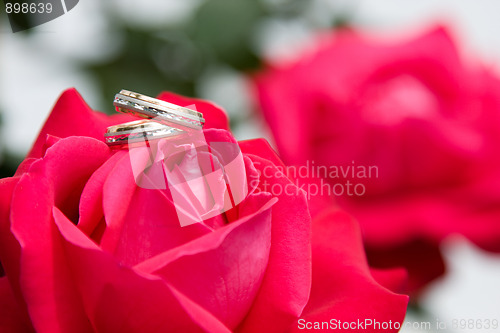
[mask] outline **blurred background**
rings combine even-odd
[[[374,34],[399,35],[421,30],[437,22],[444,22],[450,26],[464,53],[481,59],[500,73],[500,3],[496,0],[378,0],[345,1],[341,0],[151,0],[137,1],[127,0],[82,0],[73,10],[55,20],[24,32],[13,34],[3,10],[0,19],[0,177],[11,176],[33,142],[58,96],[65,88],[76,87],[92,108],[109,113],[114,112],[112,102],[114,94],[123,88],[153,96],[164,90],[211,100],[221,105],[229,114],[233,131],[238,139],[265,137],[272,141],[269,131],[252,101],[247,76],[263,66],[264,62],[284,62],[292,59],[318,31],[344,26],[351,26]],[[441,319],[449,322],[453,319],[500,319],[500,257],[480,250],[458,236],[442,245],[449,273],[428,287],[421,300],[419,310],[410,310],[407,320],[412,321]],[[419,330],[407,329],[402,332],[411,332]]]

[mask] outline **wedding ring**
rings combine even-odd
[[[127,144],[146,141],[145,139],[150,141],[152,140],[174,136],[186,133],[184,130],[178,128],[172,127],[153,121],[144,119],[120,124],[108,127],[104,137],[105,137],[105,141],[109,146]]]
[[[187,131],[197,130],[201,130],[205,122],[202,113],[164,101],[126,90],[122,90],[115,96],[113,104],[118,112],[129,113],[142,118],[152,119],[165,125],[172,127],[180,128]]]

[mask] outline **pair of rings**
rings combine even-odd
[[[105,141],[109,146],[119,145],[142,141],[146,138],[149,139],[157,139],[164,138],[201,130],[205,122],[203,114],[194,110],[144,95],[126,90],[122,90],[115,96],[113,104],[118,112],[131,114],[144,119],[139,120],[108,127],[105,136]]]

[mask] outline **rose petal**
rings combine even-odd
[[[209,332],[230,332],[227,328],[194,302],[189,299],[157,277],[139,272],[118,263],[111,254],[101,250],[65,217],[56,207],[53,212],[55,221],[62,239],[63,251],[68,258],[85,310],[94,330],[98,332],[202,332],[202,328]]]
[[[369,262],[371,266],[379,268],[404,267],[408,273],[409,276],[405,292],[409,293],[417,297],[419,291],[427,284],[445,273],[445,263],[437,244],[424,239],[416,239],[397,246],[387,247],[372,247],[367,244],[366,249]]]
[[[103,249],[114,254],[124,264],[133,265],[150,257],[208,233],[210,229],[202,223],[198,223],[181,228],[177,216],[174,206],[168,196],[167,190],[142,188],[137,186],[131,164],[129,154],[125,153],[121,158],[117,159],[116,163],[106,179],[103,188],[103,209],[106,223],[106,227],[100,244]]]
[[[0,263],[5,273],[10,277],[12,281],[18,281],[19,275],[19,263],[18,261],[20,253],[20,247],[10,231],[10,223],[11,203],[14,190],[18,183],[20,177],[8,178],[0,179]],[[18,283],[12,287],[18,291]]]
[[[23,312],[14,295],[7,277],[0,277],[0,331],[4,333],[11,333],[34,332],[32,327],[22,314]]]
[[[78,137],[70,137],[59,141],[47,150],[45,157],[33,163],[28,172],[23,174],[14,191],[11,207],[11,231],[20,246],[20,285],[33,325],[38,332],[65,332],[70,331],[87,332],[92,331],[83,310],[80,298],[76,293],[72,279],[52,218],[52,207],[56,204],[66,207],[64,195],[69,195],[76,184],[85,183],[90,175],[108,156],[109,150],[105,144],[94,139]]]
[[[79,210],[79,216],[78,227],[85,233],[90,236],[97,226],[97,224],[101,222],[104,217],[103,202],[103,187],[107,178],[113,170],[118,161],[125,158],[126,152],[124,151],[119,151],[114,154],[94,172],[87,182],[80,197]]]
[[[273,208],[272,215],[271,248],[268,267],[260,290],[252,308],[239,329],[243,332],[255,332],[259,331],[274,332],[282,331],[284,327],[288,327],[301,313],[308,300],[311,283],[310,234],[310,221],[305,194],[295,191],[293,195],[286,195],[284,192],[276,196],[279,200]],[[260,185],[265,181],[271,184],[276,184],[283,190],[288,186],[295,187],[286,177],[275,177],[279,172],[276,166],[269,161],[252,155],[248,155],[261,172]],[[271,172],[265,174],[261,171],[267,167]]]
[[[83,137],[70,137],[59,141],[48,149],[45,155],[44,171],[53,184],[54,188],[54,203],[70,218],[74,221],[78,221],[78,207],[82,191],[87,181],[92,174],[102,163],[108,159],[110,155],[110,151],[105,144],[94,139]],[[34,163],[30,169],[34,169]]]
[[[64,332],[77,330],[81,332],[91,332],[78,296],[75,291],[70,272],[67,267],[66,259],[52,227],[52,220],[50,214],[53,193],[51,187],[47,183],[43,184],[44,179],[27,173],[22,178],[13,199],[11,221],[12,219],[12,232],[21,245],[21,287],[32,322],[37,332]],[[36,197],[36,205],[29,203]],[[32,220],[36,216],[36,223]]]
[[[408,293],[408,273],[406,269],[402,268],[378,269],[370,268],[371,274],[376,281],[379,284],[395,293]]]
[[[240,141],[238,143],[243,153],[255,155],[273,162],[273,164],[279,168],[284,168],[285,165],[278,155],[266,139],[260,138],[259,139],[255,139]]]
[[[50,115],[46,121],[33,146],[27,157],[37,158],[43,156],[43,147],[46,141],[46,136],[49,134],[60,138],[64,138],[70,136],[86,136],[95,138],[101,141],[104,141],[104,135],[107,127],[113,125],[138,119],[129,115],[120,114],[109,116],[103,113],[94,111],[90,108],[75,89],[71,88],[63,92],[56,103]]]
[[[0,331],[13,332],[31,332],[33,329],[30,323],[24,300],[21,296],[21,292],[19,284],[19,266],[20,246],[10,231],[10,208],[12,196],[15,188],[19,180],[19,177],[8,178],[0,179],[0,268],[2,268],[2,273],[0,277]],[[14,285],[8,281],[13,281]]]
[[[178,247],[136,267],[136,268],[162,277],[177,289],[196,302],[224,323],[229,328],[234,329],[246,315],[252,304],[261,284],[268,262],[269,252],[271,245],[271,208],[277,201],[266,197],[260,197],[259,202],[260,209],[249,215],[209,234],[184,245]]]
[[[316,217],[313,223],[313,281],[310,299],[301,317],[307,321],[328,321],[335,319],[344,322],[349,322],[368,319],[375,319],[379,322],[402,322],[405,316],[408,296],[394,294],[380,285],[373,279],[367,264],[361,240],[361,236],[358,226],[350,216],[343,212],[332,209]],[[299,331],[298,325],[292,325],[292,331]],[[367,329],[372,332],[372,327]],[[389,331],[398,332],[394,329]]]

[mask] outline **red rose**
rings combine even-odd
[[[304,193],[299,190],[290,195],[274,195],[261,189],[263,181],[283,187],[291,185],[291,180],[280,175],[279,170],[284,167],[265,141],[255,140],[239,143],[243,163],[238,171],[240,180],[249,185],[247,198],[233,208],[203,221],[181,227],[172,196],[166,189],[138,187],[132,168],[129,151],[111,149],[102,141],[106,126],[132,119],[127,116],[108,117],[91,110],[74,90],[68,90],[61,96],[28,157],[19,168],[15,176],[0,181],[0,260],[6,275],[0,271],[0,327],[2,332],[186,332],[279,332],[296,329],[299,320],[367,318],[400,323],[404,319],[407,297],[391,293],[372,278],[392,288],[401,282],[401,275],[381,272],[371,274],[365,260],[357,226],[346,214],[339,211],[326,212],[315,221],[311,243],[311,220]],[[204,132],[208,144],[224,142],[238,147],[228,131],[227,119],[223,111],[211,103],[164,93],[159,98],[184,106],[194,104],[207,120]],[[159,161],[166,167],[191,162],[189,154],[180,154],[174,162],[170,155]],[[180,147],[160,140],[166,144],[166,152]],[[215,146],[211,147],[214,160],[220,157]],[[264,168],[275,172],[264,174]]]
[[[326,176],[331,185],[342,183],[362,183],[357,192],[337,187],[338,202],[358,219],[362,228],[370,262],[379,267],[402,265],[410,272],[410,289],[415,290],[444,272],[444,266],[438,247],[440,241],[452,233],[462,234],[484,249],[500,252],[500,163],[498,149],[500,138],[500,81],[486,67],[463,61],[446,30],[439,28],[415,39],[392,44],[370,40],[350,30],[320,37],[315,50],[309,50],[300,60],[281,68],[271,68],[256,77],[258,99],[272,130],[281,155],[286,163],[301,165],[306,163],[330,167],[329,171],[348,171],[336,178],[334,173]],[[372,175],[361,172],[374,166]]]

